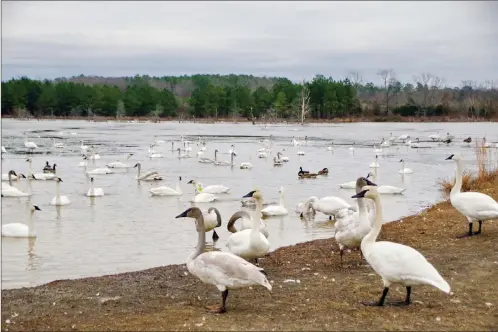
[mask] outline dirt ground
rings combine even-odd
[[[383,226],[380,238],[412,246],[425,255],[452,287],[452,294],[448,295],[430,286],[414,287],[412,293],[413,304],[407,307],[365,307],[359,301],[379,299],[382,291],[382,279],[361,259],[357,250],[346,254],[344,266],[340,265],[337,245],[333,239],[313,241],[279,249],[261,262],[274,286],[272,294],[262,287],[230,291],[226,314],[211,314],[203,307],[220,303],[220,295],[214,286],[205,285],[187,272],[185,265],[175,265],[116,275],[75,280],[61,280],[37,287],[2,291],[2,331],[20,331],[97,330],[101,331],[214,330],[412,330],[490,331],[498,329],[498,221],[484,222],[482,234],[470,238],[456,239],[468,229],[466,221],[448,202],[442,202],[416,215]],[[403,287],[391,287],[387,300],[404,300],[405,292]],[[480,190],[498,199],[498,181],[487,184]]]

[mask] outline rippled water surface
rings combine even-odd
[[[466,137],[481,138],[485,135],[490,143],[498,141],[497,125],[492,123],[367,123],[299,126],[275,125],[174,123],[97,123],[82,121],[24,121],[2,120],[2,144],[8,151],[2,161],[2,175],[12,169],[28,175],[23,133],[28,133],[30,141],[36,142],[39,147],[32,156],[34,172],[41,172],[46,161],[58,164],[57,175],[62,178],[61,193],[72,201],[69,206],[55,207],[48,204],[55,195],[55,181],[22,181],[14,184],[25,192],[33,192],[31,198],[2,198],[2,224],[14,222],[27,223],[30,203],[42,208],[34,216],[37,239],[2,238],[2,289],[30,286],[61,279],[110,274],[184,262],[197,243],[193,220],[173,218],[191,205],[194,189],[186,182],[195,178],[205,185],[222,184],[231,188],[230,194],[219,194],[216,203],[197,203],[200,208],[218,207],[225,223],[216,231],[220,237],[214,248],[224,250],[227,237],[226,222],[233,213],[241,209],[240,197],[258,187],[266,200],[278,202],[280,185],[285,188],[285,204],[290,213],[286,216],[267,219],[272,250],[282,246],[320,238],[330,238],[333,234],[333,225],[321,212],[312,220],[302,220],[294,210],[296,205],[311,196],[340,196],[355,205],[352,190],[339,189],[338,184],[367,175],[375,155],[372,144],[386,137],[407,134],[412,138],[419,137],[425,148],[413,149],[401,144],[385,149],[380,155],[376,183],[408,188],[402,196],[383,196],[385,222],[417,212],[441,198],[435,184],[438,179],[453,176],[455,165],[444,158],[456,151],[463,151],[468,167],[475,167],[474,149],[461,141]],[[115,174],[94,176],[96,186],[104,189],[105,197],[89,198],[84,195],[90,187],[90,179],[85,172],[117,160],[123,161],[128,152],[134,154],[127,163],[141,162],[143,171],[155,169],[165,177],[164,181],[153,183],[135,181],[136,169],[117,169]],[[235,167],[199,163],[196,157],[198,136],[207,142],[206,156],[213,157],[215,148],[220,151],[219,159],[229,160],[228,149],[235,144]],[[263,146],[260,141],[272,135],[272,153],[280,151],[291,159],[281,167],[274,167],[271,159],[258,159],[257,150]],[[163,185],[175,187],[177,176],[182,176],[181,186],[184,193],[181,197],[151,197],[147,189]],[[89,161],[88,169],[77,167],[81,160],[80,139],[87,145],[93,145],[101,156],[101,160]],[[177,148],[182,135],[192,142],[192,158],[178,160],[176,152],[171,152],[171,140]],[[315,172],[324,167],[329,169],[329,176],[316,179],[299,180],[296,173],[300,167]],[[457,138],[450,145],[428,142],[428,136],[437,132],[443,137],[448,131]],[[165,158],[149,159],[147,149],[156,140],[165,140],[154,149]],[[402,176],[398,174],[401,157],[407,161],[405,167],[413,168],[414,174]],[[56,139],[66,146],[61,149],[53,148],[52,137],[56,137],[63,131],[62,139]],[[239,169],[238,165],[246,160],[255,166],[250,170]],[[291,144],[293,136],[304,144],[296,147]],[[496,149],[489,149],[491,158],[496,158]],[[347,149],[354,141],[356,148],[353,153]],[[333,139],[334,151],[326,150]],[[297,151],[305,151],[305,156],[298,156]],[[206,238],[212,244],[210,232]]]

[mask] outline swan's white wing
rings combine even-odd
[[[264,270],[230,253],[222,252],[208,252],[200,255],[191,263],[191,273],[195,275],[205,282],[216,285],[221,290],[226,288],[233,289],[259,284],[271,291],[272,287],[268,281],[265,275],[260,271]]]
[[[1,230],[2,236],[13,237],[23,237],[28,236],[29,232],[29,229],[27,225],[19,223],[13,223],[9,224],[3,225]]]
[[[260,232],[260,237],[255,242],[251,243],[251,229],[245,229],[229,236],[226,246],[229,248],[230,252],[238,256],[249,259],[263,256],[268,253],[270,246],[268,241],[265,236]]]
[[[476,219],[491,219],[498,218],[498,203],[494,199],[487,195],[481,193],[475,192],[456,193],[451,199],[451,204],[461,213],[466,216]]]
[[[156,171],[150,171],[146,173],[140,176],[142,177],[139,178],[144,179],[145,179],[155,175],[158,175],[158,172]]]
[[[365,257],[368,262],[377,273],[385,280],[392,283],[400,283],[407,285],[428,284],[438,288],[444,292],[449,293],[450,287],[447,282],[443,279],[437,270],[426,259],[421,253],[411,247],[396,243],[384,241],[380,241],[372,244],[368,251],[364,251]]]

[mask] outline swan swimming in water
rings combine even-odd
[[[279,194],[280,192],[280,204],[278,205],[270,205],[261,210],[262,215],[267,217],[274,216],[279,216],[286,215],[289,213],[288,212],[284,205],[284,188],[280,186]],[[255,197],[253,196],[247,196],[247,195],[243,197]]]
[[[136,163],[134,167],[135,168],[137,168],[137,174],[136,179],[140,181],[158,181],[163,180],[163,176],[159,175],[157,171],[150,171],[146,173],[141,175],[141,163]]]
[[[28,237],[32,238],[36,237],[36,235],[33,224],[33,215],[35,211],[42,211],[37,205],[33,205],[30,209],[30,213],[29,220],[27,225],[20,223],[11,223],[2,225],[2,236],[7,237],[20,237],[24,238]]]
[[[190,181],[189,183],[192,183],[194,188],[194,198],[190,201],[193,202],[204,203],[208,202],[212,202],[218,199],[214,194],[207,193],[201,192],[203,188],[199,188],[194,182]]]
[[[183,195],[183,193],[180,187],[181,176],[179,176],[178,179],[176,186],[176,189],[173,189],[167,186],[162,186],[155,188],[150,189],[149,192],[153,196],[178,196]]]
[[[86,196],[91,197],[99,197],[104,196],[104,192],[102,188],[95,188],[94,185],[94,179],[95,178],[91,177],[91,187],[88,191],[86,195]]]
[[[401,159],[400,162],[402,163],[402,167],[400,171],[397,172],[400,174],[410,174],[414,172],[409,168],[405,168],[405,163],[404,159]]]
[[[50,205],[59,206],[68,205],[71,203],[68,197],[66,196],[61,196],[60,193],[60,182],[62,182],[62,180],[60,177],[56,177],[54,180],[56,183],[56,195],[52,200],[50,203]]]
[[[252,222],[251,229],[247,229],[233,233],[229,237],[226,245],[232,253],[249,261],[254,260],[257,264],[257,259],[266,255],[269,251],[270,245],[267,239],[260,230],[261,221],[260,218],[262,206],[262,196],[259,190],[248,192],[244,197],[252,197],[256,199],[257,205]]]
[[[411,290],[412,286],[421,285],[430,285],[435,287],[448,294],[450,293],[450,286],[420,252],[408,246],[397,243],[386,241],[376,241],[382,226],[382,208],[379,194],[374,186],[365,186],[361,192],[351,197],[354,198],[367,198],[374,201],[376,214],[374,225],[368,234],[364,236],[361,242],[361,250],[366,260],[376,273],[381,276],[384,285],[384,289],[381,298],[376,302],[362,302],[363,305],[383,306],[391,284],[400,284],[406,287],[407,294],[405,300],[400,302],[389,302],[393,305],[409,305],[411,302]]]
[[[498,219],[498,203],[491,197],[485,194],[477,192],[461,192],[463,168],[463,163],[462,156],[456,153],[449,156],[446,160],[454,160],[456,163],[456,181],[450,193],[450,201],[454,208],[467,218],[469,225],[468,233],[458,237],[463,237],[481,234],[483,221],[487,220]],[[478,220],[479,227],[477,232],[473,232],[473,222]]]
[[[188,217],[196,219],[196,229],[198,233],[198,240],[195,252],[188,257],[186,266],[189,272],[205,283],[215,285],[222,294],[222,305],[214,309],[213,312],[220,313],[226,312],[226,303],[229,289],[243,288],[261,284],[271,292],[272,288],[266,277],[263,269],[258,267],[231,253],[216,251],[204,252],[205,246],[205,228],[203,215],[199,208],[194,207],[188,209],[175,218],[181,218]]]
[[[350,204],[341,198],[333,196],[327,196],[319,199],[315,196],[311,196],[303,205],[302,210],[300,217],[304,217],[304,213],[308,213],[310,209],[313,210],[313,213],[316,213],[317,211],[329,216],[329,220],[331,220],[333,215],[335,217],[338,212],[344,209],[350,209],[354,211]]]
[[[105,165],[109,168],[130,168],[131,166],[131,165],[123,163],[124,162],[117,161],[116,162],[112,162]],[[135,154],[131,153],[127,156],[126,160],[128,160]]]
[[[16,172],[12,170],[8,172],[9,184],[4,184],[2,181],[2,185],[1,192],[2,197],[25,197],[33,195],[30,193],[26,193],[13,186],[12,181],[12,176],[16,176],[16,181],[19,181],[21,177],[22,178],[26,178],[23,174],[19,174],[19,176],[15,173]]]
[[[195,180],[190,180],[187,184],[192,184],[197,187],[199,192],[207,193],[212,194],[229,193],[230,189],[231,188],[221,185],[211,185],[204,187],[202,183]]]

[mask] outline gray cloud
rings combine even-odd
[[[361,72],[366,80],[378,82],[377,71],[382,68],[393,68],[400,80],[409,81],[416,75],[426,71],[445,77],[447,83],[457,85],[463,80],[498,80],[498,24],[495,18],[498,14],[498,2],[203,2],[142,2],[4,2],[2,9],[2,80],[23,75],[35,78],[51,78],[76,75],[129,76],[139,73],[157,76],[203,73],[240,73],[271,76],[284,76],[294,80],[310,79],[317,73],[342,79],[351,69]]]

